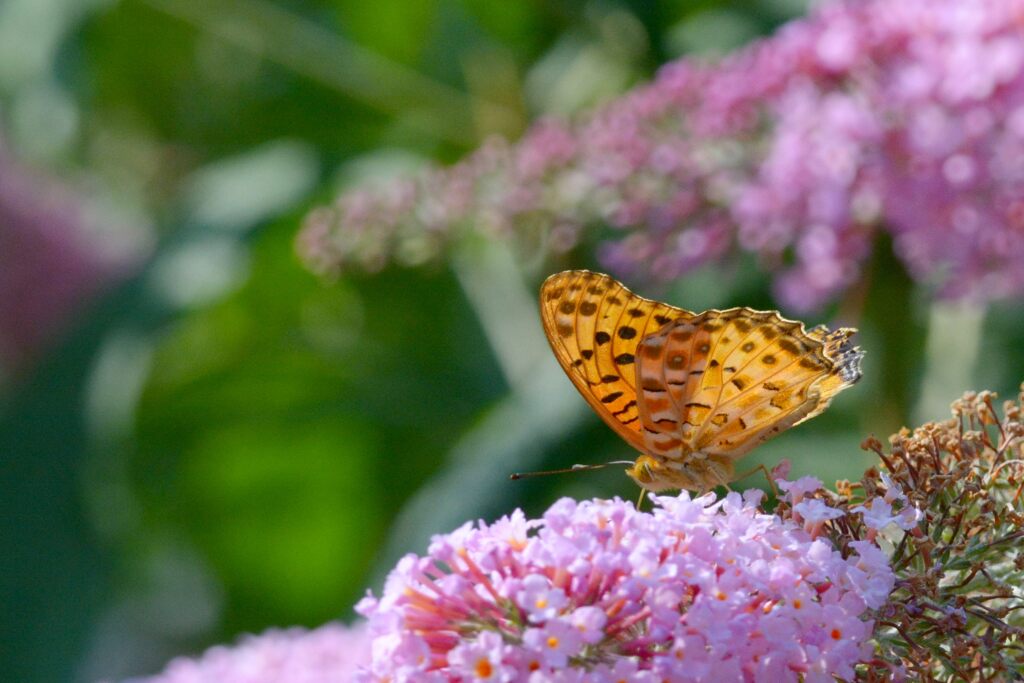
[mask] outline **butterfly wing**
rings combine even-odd
[[[638,354],[639,401],[646,451],[670,459],[680,459],[697,450],[709,456],[724,456],[734,460],[764,440],[822,411],[834,395],[859,379],[860,350],[848,345],[853,330],[806,332],[801,323],[784,319],[777,313],[737,308],[724,311],[710,310],[664,327],[642,341]]]
[[[636,449],[643,451],[644,447],[636,390],[636,354],[640,342],[672,321],[693,319],[694,313],[638,296],[609,276],[580,270],[560,272],[548,278],[541,287],[540,308],[545,333],[558,361],[583,396],[604,421]]]
[[[811,333],[818,332],[817,336],[825,346],[825,354],[834,364],[832,371],[817,385],[821,396],[818,405],[800,421],[802,422],[816,416],[826,409],[834,396],[844,389],[859,381],[861,377],[860,362],[865,354],[861,349],[851,344],[850,339],[857,330],[853,328],[840,328],[832,332],[820,325]]]

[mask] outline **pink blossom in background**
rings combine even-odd
[[[132,683],[335,683],[351,681],[358,666],[369,664],[370,638],[364,624],[351,627],[338,623],[330,623],[310,631],[303,629],[271,630],[259,635],[245,637],[233,646],[214,646],[197,659],[179,658],[171,661],[162,673],[146,679],[137,679]]]
[[[670,279],[739,250],[754,253],[773,275],[777,297],[798,311],[818,307],[857,282],[879,230],[891,233],[896,252],[913,276],[947,296],[990,298],[1020,295],[1024,283],[1024,0],[834,0],[817,5],[809,16],[785,25],[774,34],[712,65],[685,58],[663,66],[656,79],[574,123],[540,120],[516,146],[493,140],[451,168],[437,168],[378,187],[357,188],[309,215],[298,245],[310,268],[324,273],[349,268],[378,268],[389,262],[414,263],[438,256],[449,242],[473,230],[502,237],[542,235],[547,251],[558,253],[576,245],[585,230],[610,225],[615,232],[599,249],[604,264],[618,274]]]
[[[17,371],[23,369],[66,329],[74,315],[106,285],[125,275],[131,258],[124,253],[116,254],[87,232],[83,201],[53,181],[35,175],[19,165],[0,147],[0,368]]]
[[[641,512],[621,500],[558,501],[538,520],[528,520],[520,510],[491,524],[467,524],[449,534],[435,537],[426,556],[407,555],[390,575],[380,598],[366,597],[356,609],[369,618],[373,657],[356,680],[365,681],[713,681],[833,681],[835,677],[852,680],[855,665],[872,654],[870,610],[882,606],[895,581],[884,554],[867,541],[846,559],[823,537],[816,537],[793,522],[758,511],[759,491],[743,495],[656,497],[653,512]],[[816,501],[832,517],[845,514]]]

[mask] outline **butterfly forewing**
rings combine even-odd
[[[638,346],[643,339],[674,320],[693,317],[690,312],[638,296],[610,277],[587,271],[567,271],[552,276],[546,280],[541,289],[541,312],[544,329],[557,359],[581,393],[600,416],[634,447],[643,451],[643,442],[636,391],[636,355]]]

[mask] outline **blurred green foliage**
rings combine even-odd
[[[628,448],[590,414],[548,354],[533,308],[534,289],[546,273],[565,267],[595,265],[586,249],[556,263],[517,258],[498,245],[472,245],[445,264],[318,281],[298,264],[291,245],[302,215],[346,184],[425,159],[455,160],[492,132],[515,136],[540,113],[574,111],[613,96],[681,52],[726,50],[800,11],[800,3],[659,0],[527,3],[464,0],[142,1],[9,0],[0,13],[1,53],[20,56],[0,72],[0,124],[11,148],[82,190],[88,201],[130,227],[113,238],[139,244],[139,271],[86,312],[33,371],[3,388],[0,436],[4,568],[1,669],[17,681],[92,680],[153,672],[172,656],[269,627],[352,618],[351,606],[401,553],[422,550],[429,535],[475,517],[503,515],[517,505],[537,514],[558,495],[634,497],[636,488],[616,470],[508,483],[508,472],[629,458]],[[953,307],[937,311],[913,288],[884,245],[862,293],[866,378],[822,417],[758,450],[751,463],[792,459],[795,473],[853,477],[870,461],[856,446],[871,430],[883,435],[920,416],[928,376],[940,407],[969,385],[1011,392],[1024,371],[1021,311],[1009,304],[990,317]],[[642,292],[692,308],[735,305],[774,307],[761,276],[741,265],[695,273],[667,292]],[[961,328],[960,358],[931,354],[925,340],[936,319]],[[37,111],[40,91],[69,112],[63,136]]]
[[[253,246],[252,276],[236,294],[183,320],[160,341],[139,406],[131,470],[150,525],[182,532],[195,542],[227,588],[225,623],[229,633],[253,628],[253,624],[315,623],[339,616],[339,606],[352,605],[359,596],[391,514],[431,472],[457,436],[484,406],[494,401],[504,388],[480,331],[450,274],[400,271],[325,286],[298,268],[290,251],[295,221],[275,223]],[[458,393],[441,397],[439,387],[458,387]]]

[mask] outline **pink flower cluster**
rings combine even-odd
[[[870,656],[872,625],[869,610],[882,606],[895,581],[884,553],[867,540],[850,543],[856,552],[845,558],[823,537],[815,537],[823,521],[841,513],[821,503],[804,511],[803,525],[758,511],[759,491],[715,500],[715,495],[656,497],[654,512],[640,512],[621,500],[558,501],[538,520],[528,520],[520,510],[491,524],[468,524],[447,535],[435,537],[426,556],[406,555],[389,577],[381,598],[366,597],[356,609],[370,619],[373,663],[361,670],[358,681],[730,681],[829,681],[853,678],[855,664]],[[800,498],[821,485],[800,487]]]
[[[833,0],[818,5],[811,15],[713,65],[685,59],[666,65],[652,84],[637,89],[575,124],[542,120],[515,146],[493,141],[450,169],[436,168],[380,188],[356,189],[309,216],[298,246],[312,268],[323,272],[349,267],[377,268],[390,260],[415,262],[436,256],[448,242],[474,229],[497,235],[543,235],[547,249],[556,253],[576,245],[584,229],[607,224],[619,231],[602,249],[601,258],[613,271],[669,279],[738,248],[758,254],[765,268],[774,272],[777,297],[796,310],[816,307],[857,281],[879,228],[891,232],[897,254],[912,274],[950,296],[999,297],[1024,292],[1024,0]]]
[[[234,647],[214,646],[197,659],[179,658],[171,661],[162,673],[135,683],[333,683],[352,680],[358,666],[369,664],[370,635],[364,624],[350,628],[338,623],[331,623],[310,631],[298,628],[283,630],[271,630],[257,636],[248,636]]]
[[[880,481],[886,486],[885,496],[875,496],[868,504],[854,507],[850,511],[862,513],[864,525],[868,528],[867,538],[873,541],[879,532],[893,525],[904,531],[910,531],[916,528],[924,515],[923,511],[911,504],[902,489],[884,472],[879,472]],[[893,502],[897,503],[897,509],[893,508]]]

